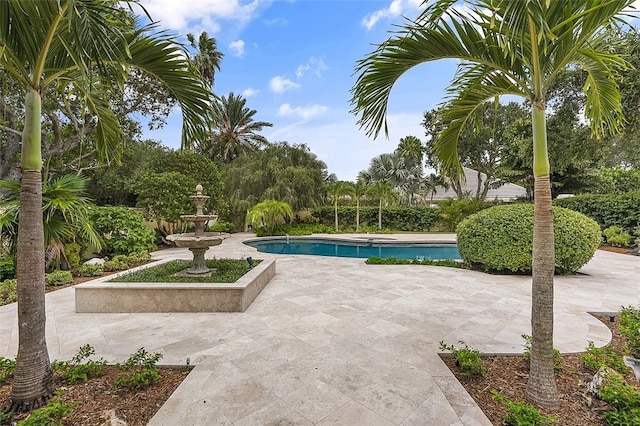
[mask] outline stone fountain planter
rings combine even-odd
[[[108,281],[115,277],[141,269],[156,266],[172,260],[165,259],[115,275],[100,278],[90,282],[75,285],[75,312],[80,313],[128,313],[175,312],[244,312],[276,273],[276,259],[263,261],[234,283],[129,283],[123,282],[113,283]]]

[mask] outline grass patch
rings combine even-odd
[[[216,269],[209,277],[177,277],[173,275],[192,266],[192,262],[179,260],[168,262],[159,266],[151,267],[135,272],[123,275],[110,280],[110,282],[142,282],[199,283],[233,283],[248,272],[251,268],[246,260],[228,259],[207,259],[205,262],[208,268]],[[254,260],[254,266],[261,262],[260,260]]]
[[[436,260],[428,259],[411,259],[391,258],[369,257],[365,262],[366,264],[373,265],[418,265],[441,266],[465,269],[469,269],[463,262],[447,259]]]

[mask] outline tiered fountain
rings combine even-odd
[[[205,252],[212,246],[220,245],[226,234],[216,232],[205,232],[205,224],[212,220],[216,220],[218,216],[214,214],[203,214],[203,204],[211,197],[202,195],[203,186],[197,184],[196,189],[196,195],[190,197],[196,204],[196,215],[181,215],[181,219],[195,224],[195,231],[192,233],[186,233],[174,234],[167,236],[167,239],[174,242],[177,247],[187,247],[193,254],[193,261],[191,267],[181,272],[188,276],[203,276],[208,274],[212,271],[205,265]]]

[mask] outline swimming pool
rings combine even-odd
[[[459,260],[460,256],[456,245],[452,243],[411,243],[392,241],[382,241],[374,239],[365,239],[361,241],[341,240],[318,238],[279,237],[279,238],[255,239],[244,241],[244,244],[254,247],[261,252],[279,254],[298,254],[340,257],[367,258],[371,257],[413,259],[448,259]]]

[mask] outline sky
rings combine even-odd
[[[305,143],[327,165],[329,173],[333,173],[341,180],[355,180],[359,171],[367,169],[372,158],[383,153],[394,152],[401,138],[411,135],[424,140],[424,129],[421,125],[423,112],[438,106],[455,71],[455,62],[449,61],[421,65],[405,73],[397,82],[391,94],[388,113],[389,139],[382,134],[375,140],[366,136],[356,123],[358,118],[350,113],[350,91],[356,80],[354,73],[356,62],[389,37],[396,25],[404,23],[404,17],[415,18],[419,13],[421,0],[201,0],[186,1],[166,0],[141,0],[144,6],[160,28],[169,30],[185,43],[188,32],[198,36],[203,31],[216,38],[219,50],[224,54],[220,71],[216,71],[214,91],[217,95],[242,94],[247,100],[246,106],[257,111],[253,120],[273,123],[260,133],[271,142]],[[157,131],[145,131],[145,137],[161,141],[164,145],[174,148],[180,147],[181,117],[179,110],[174,110],[165,128]]]

